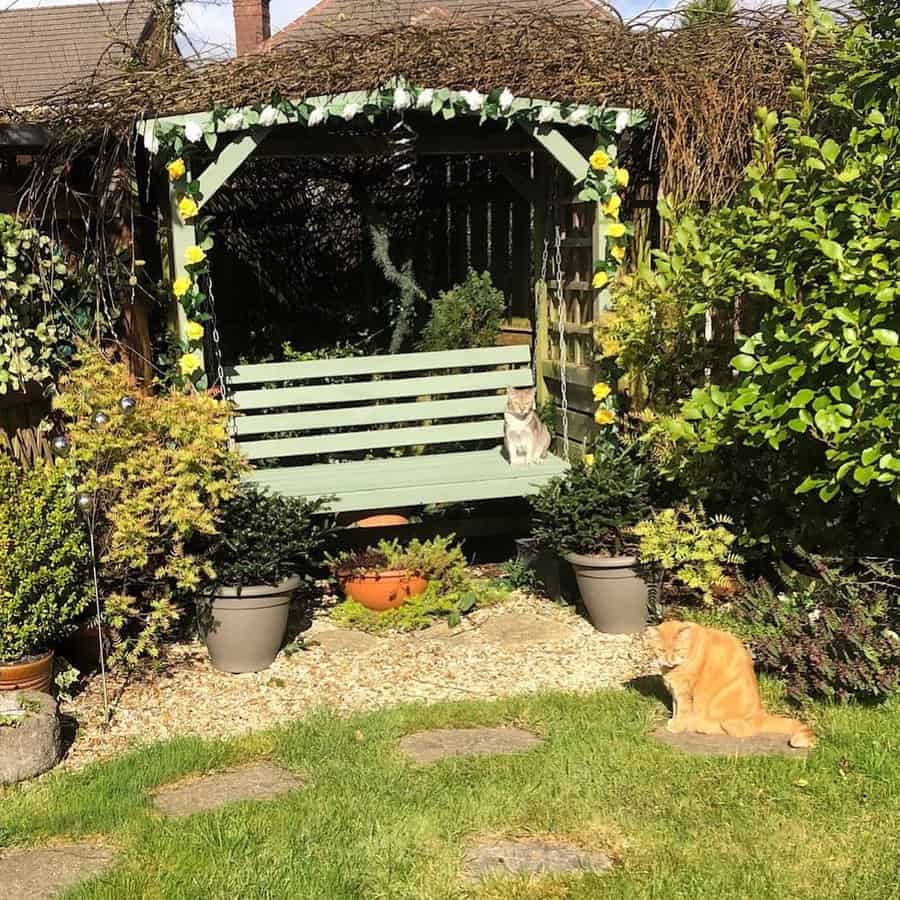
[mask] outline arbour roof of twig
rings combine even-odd
[[[401,75],[417,86],[489,90],[508,86],[518,97],[644,108],[656,120],[655,149],[664,163],[666,180],[678,184],[686,195],[718,200],[727,194],[746,161],[748,124],[758,105],[784,106],[791,70],[784,44],[797,30],[796,22],[780,7],[744,11],[714,23],[686,28],[676,28],[668,14],[654,23],[626,24],[607,17],[562,15],[548,9],[427,26],[404,24],[331,39],[305,41],[295,36],[286,44],[229,61],[191,67],[174,58],[154,68],[135,68],[93,81],[54,100],[42,117],[60,142],[82,147],[93,138],[118,133],[128,140],[136,121],[149,117],[265,103],[277,95],[295,99],[378,87]]]

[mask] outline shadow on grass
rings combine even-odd
[[[671,698],[660,676],[656,675],[650,676],[646,675],[637,677],[626,683],[626,688],[633,690],[645,697],[660,701],[670,713],[672,709]]]

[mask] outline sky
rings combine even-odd
[[[188,41],[194,50],[204,55],[234,54],[234,35],[231,0],[188,0],[184,5],[182,25]],[[291,22],[317,2],[317,0],[271,0],[271,11],[273,32]],[[671,0],[614,0],[614,4],[622,16],[627,19],[650,8],[664,9],[676,4]],[[10,7],[19,8],[46,5],[58,5],[83,2],[93,2],[93,0],[0,0],[0,11]]]

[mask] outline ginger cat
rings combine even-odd
[[[648,645],[654,650],[662,670],[664,682],[673,699],[673,715],[666,728],[672,732],[694,732],[702,734],[724,734],[736,737],[750,737],[763,732],[789,735],[789,746],[797,748],[813,747],[815,740],[814,732],[800,721],[767,713],[762,705],[750,654],[741,641],[732,634],[681,621],[668,621],[646,631]]]

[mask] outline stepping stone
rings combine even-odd
[[[410,734],[401,740],[399,746],[401,751],[416,762],[426,764],[450,757],[499,755],[524,752],[542,744],[543,740],[532,733],[514,727],[441,729]]]
[[[113,850],[93,844],[74,844],[65,846],[15,850],[0,854],[0,900],[49,900],[81,881],[104,871],[113,863],[115,855]]]
[[[653,737],[665,744],[689,755],[717,756],[783,755],[788,757],[805,758],[808,754],[808,749],[798,749],[789,747],[787,735],[766,733],[749,738],[737,738],[724,735],[706,735],[690,732],[674,734],[662,727],[653,732]]]
[[[312,643],[329,653],[363,653],[372,650],[379,642],[379,638],[362,631],[346,628],[323,628],[319,630],[312,630],[303,635]]]
[[[565,624],[550,618],[520,613],[503,613],[486,620],[479,630],[482,637],[503,647],[512,648],[542,643],[558,643],[575,637],[577,632]]]
[[[157,810],[170,817],[180,817],[215,810],[227,805],[247,800],[270,800],[303,786],[303,781],[298,776],[273,764],[264,762],[246,765],[239,768],[197,778],[177,784],[163,787],[153,795],[153,804]]]
[[[519,841],[505,840],[480,842],[469,848],[464,857],[464,870],[466,879],[472,883],[489,877],[525,875],[529,874],[546,875],[592,872],[602,872],[612,867],[612,860],[604,853],[588,851],[574,845],[533,839]]]

